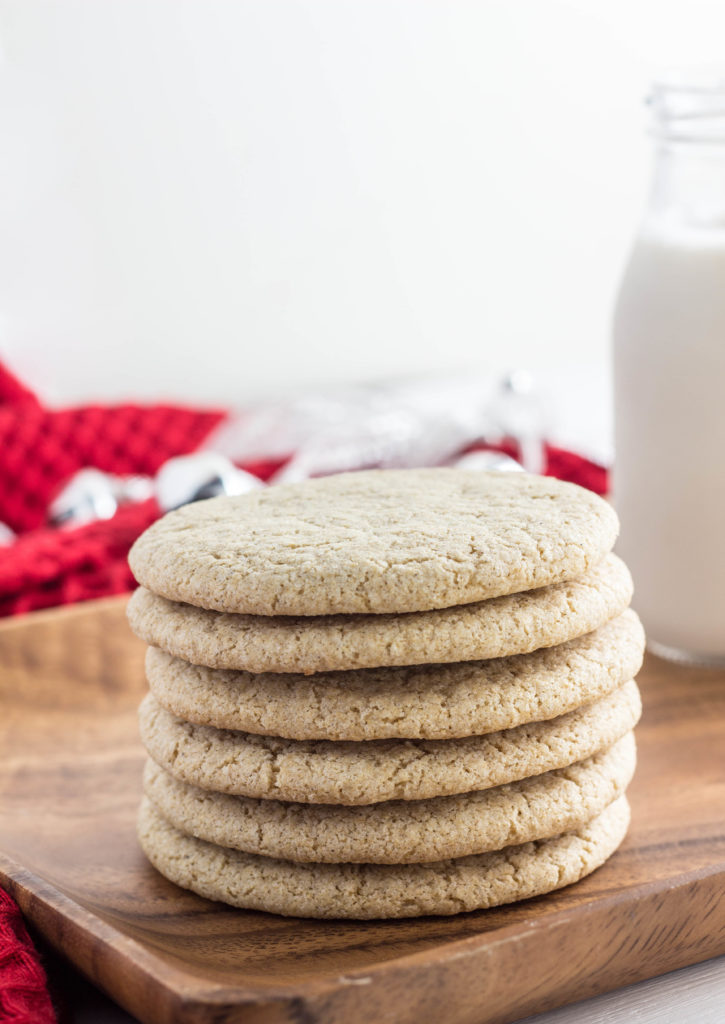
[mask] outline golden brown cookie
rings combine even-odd
[[[152,646],[147,650],[146,671],[151,691],[161,705],[179,717],[197,724],[293,739],[362,740],[397,738],[455,738],[512,728],[524,722],[548,720],[604,696],[635,676],[641,666],[645,636],[636,614],[629,610],[594,631],[558,646],[507,658],[437,665],[353,670],[312,675],[238,672],[195,666]]]
[[[132,628],[143,640],[193,664],[252,672],[290,672],[306,674],[371,667],[446,663],[502,657],[552,647],[590,632],[623,612],[632,598],[632,579],[622,560],[611,554],[579,579],[457,607],[402,615],[340,615],[296,617],[269,617],[220,613],[170,601],[141,587],[132,596],[127,609]]]
[[[141,807],[138,830],[141,846],[152,864],[170,880],[207,898],[246,908],[290,916],[321,918],[399,918],[426,915],[447,915],[490,907],[536,896],[576,882],[603,864],[622,842],[629,824],[629,806],[622,796],[585,826],[561,836],[463,858],[422,864],[394,865],[297,863],[235,851],[188,836],[168,823],[146,798]]]
[[[389,800],[415,800],[488,788],[566,766],[605,749],[634,727],[642,710],[636,683],[629,682],[607,697],[547,722],[531,723],[487,735],[449,740],[391,740],[360,742],[294,741],[192,725],[167,712],[148,694],[140,708],[141,738],[152,758],[176,778],[208,790],[265,799],[312,803],[360,805]]]
[[[630,732],[609,749],[567,767],[491,789],[424,800],[384,802],[361,807],[292,803],[217,794],[181,782],[149,760],[144,777],[144,792],[164,818],[181,831],[207,841],[247,852],[299,862],[404,864],[454,858],[496,850],[572,831],[588,822],[622,794],[632,778],[636,757],[634,735]]]
[[[128,558],[134,575],[146,588],[169,599],[217,611],[271,616],[409,612],[445,608],[541,587],[584,575],[612,548],[619,525],[611,506],[588,490],[548,477],[439,468],[355,472],[269,488],[236,497],[221,497],[186,505],[153,524],[135,543]]]

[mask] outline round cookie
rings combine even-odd
[[[399,615],[360,615],[304,617],[267,617],[219,613],[170,601],[141,587],[130,597],[127,614],[133,630],[141,639],[193,664],[252,672],[292,672],[306,674],[371,667],[445,663],[502,657],[554,646],[594,630],[626,609],[632,597],[632,580],[624,563],[611,554],[579,579],[458,607]]]
[[[154,523],[135,543],[128,558],[135,577],[148,589],[169,599],[220,611],[272,616],[411,612],[450,607],[544,586],[583,575],[612,548],[619,527],[612,507],[588,490],[547,477],[439,468],[356,472],[274,487],[237,497],[220,497],[183,506]]]
[[[433,863],[405,865],[302,864],[234,851],[188,836],[165,821],[146,798],[142,804],[138,828],[140,844],[149,860],[165,877],[203,897],[245,908],[291,916],[364,919],[446,915],[490,907],[536,896],[576,882],[600,866],[614,852],[624,838],[629,822],[629,806],[622,796],[584,827],[561,836],[508,848],[498,852]]]
[[[585,824],[621,795],[632,779],[636,758],[634,738],[631,732],[607,750],[568,767],[492,789],[426,800],[385,802],[361,807],[346,807],[258,800],[209,792],[181,782],[149,761],[144,778],[144,792],[164,818],[178,829],[197,838],[250,853],[299,862],[399,864],[434,861],[488,852],[569,832]]]
[[[417,800],[490,788],[570,765],[608,747],[634,727],[642,711],[637,684],[630,682],[598,701],[547,722],[531,723],[491,734],[451,740],[390,740],[359,742],[297,741],[220,730],[188,723],[160,707],[151,694],[143,700],[140,710],[141,739],[152,759],[178,779],[207,790],[264,799],[304,803],[362,805],[388,800]]]
[[[595,631],[555,647],[503,659],[435,665],[354,670],[305,676],[298,674],[255,674],[193,665],[152,646],[146,655],[146,673],[150,688],[159,703],[180,718],[203,725],[299,740],[355,741],[392,738],[439,739],[475,735],[512,728],[524,722],[548,720],[597,699],[634,677],[641,667],[645,635],[635,612],[628,610]]]

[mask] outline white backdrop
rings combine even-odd
[[[666,65],[711,62],[721,55],[725,9],[719,2],[631,0],[0,0],[0,352],[50,398],[165,396],[238,401],[300,385],[410,373],[605,362],[612,298],[644,195],[648,156],[641,102],[651,76]]]

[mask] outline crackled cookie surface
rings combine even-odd
[[[154,761],[180,780],[208,790],[265,799],[327,804],[364,805],[386,800],[414,800],[489,788],[572,764],[610,746],[634,727],[642,711],[637,685],[630,681],[608,696],[547,722],[531,723],[487,735],[449,740],[389,740],[356,742],[294,741],[194,725],[167,712],[149,694],[140,707],[141,738]]]
[[[194,665],[152,646],[147,650],[146,673],[150,688],[159,703],[178,716],[197,724],[293,739],[362,740],[395,738],[436,739],[475,735],[511,728],[525,722],[548,720],[602,697],[636,675],[641,665],[644,649],[644,633],[635,612],[628,610],[595,631],[558,646],[508,658],[433,665],[354,670],[306,675],[291,673],[254,673],[216,669]]]
[[[146,588],[166,598],[217,611],[271,616],[411,612],[451,607],[573,579],[589,571],[614,546],[618,520],[608,504],[588,490],[550,478],[504,473],[483,473],[441,468],[350,473],[266,489],[237,497],[221,497],[188,505],[164,516],[136,541],[128,558],[134,575]]]
[[[590,632],[624,611],[632,597],[632,578],[622,560],[611,554],[579,579],[465,605],[432,611],[401,614],[269,617],[214,612],[172,601],[139,587],[128,604],[129,623],[142,640],[194,664],[253,672],[293,672],[306,674],[371,667],[446,663],[502,657],[554,646]]]
[[[152,762],[147,763],[143,790],[158,810],[175,827],[198,838],[251,853],[300,862],[401,864],[432,861],[487,852],[571,831],[585,824],[621,795],[631,779],[635,764],[635,743],[631,731],[610,748],[570,766],[483,791],[412,801],[390,801],[359,807],[306,804],[252,799],[212,793],[179,781]]]
[[[367,919],[443,915],[481,909],[539,895],[576,882],[603,864],[622,842],[629,823],[629,805],[623,795],[582,828],[557,837],[505,848],[501,851],[424,864],[390,865],[368,864],[304,864],[240,852],[188,836],[166,821],[146,797],[142,804],[138,827],[140,843],[150,861],[166,878],[209,899],[247,908],[291,916]]]

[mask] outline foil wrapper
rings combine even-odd
[[[521,374],[510,374],[500,380],[430,380],[340,389],[255,407],[231,417],[209,437],[204,447],[224,454],[236,462],[278,458],[287,460],[273,482],[288,482],[362,468],[400,468],[451,464],[461,450],[482,439],[494,444],[505,438],[517,442],[525,469],[539,473],[543,466],[543,414],[532,380]]]

